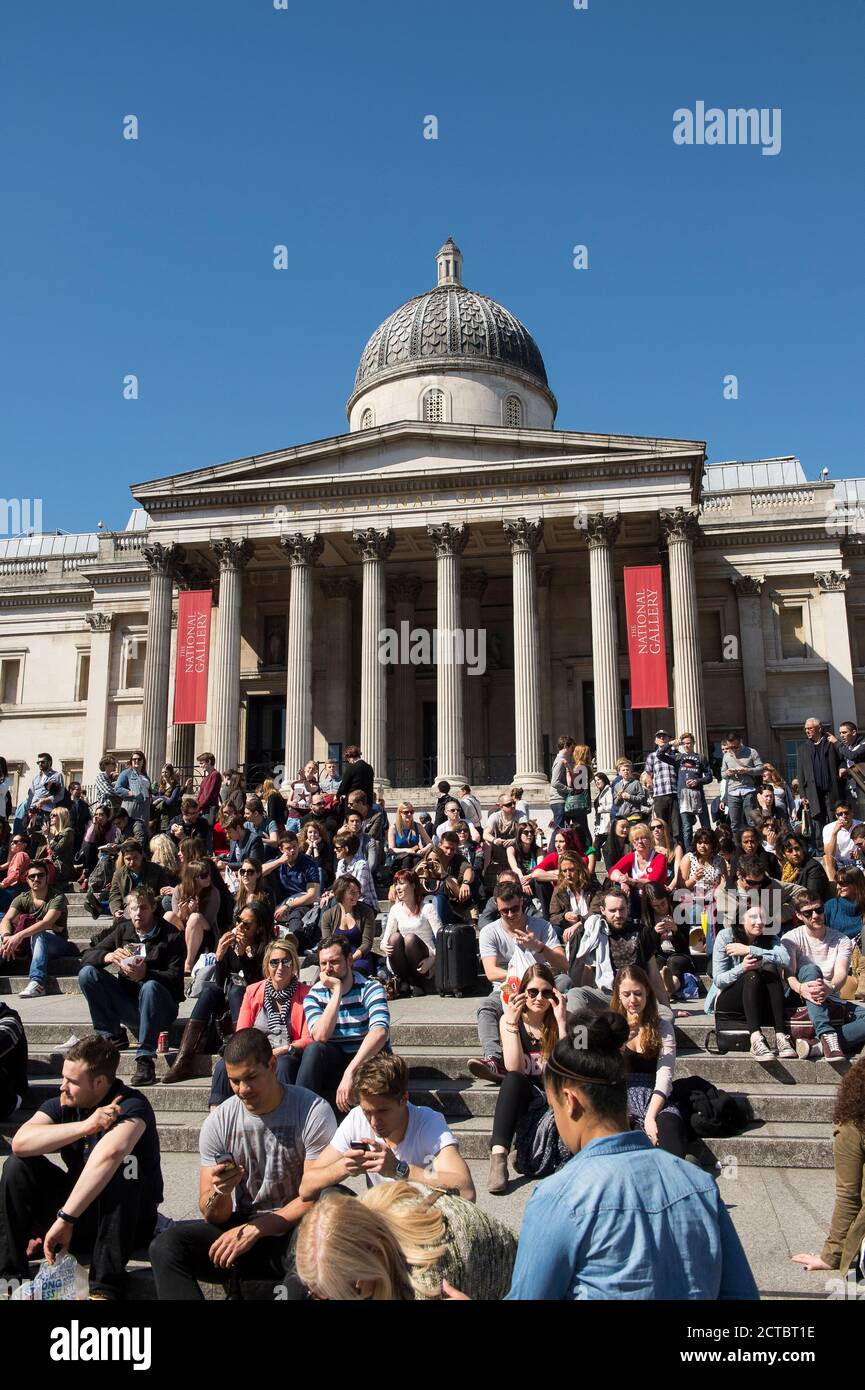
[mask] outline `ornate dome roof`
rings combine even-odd
[[[468,289],[461,282],[461,253],[450,238],[438,253],[439,281],[436,287],[407,301],[384,320],[370,338],[362,354],[356,376],[353,394],[394,370],[427,365],[433,370],[443,366],[468,366],[466,359],[477,359],[520,370],[549,391],[543,359],[535,341],[523,324],[498,302]]]

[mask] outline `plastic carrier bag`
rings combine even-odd
[[[82,1268],[71,1255],[65,1254],[52,1265],[46,1260],[42,1260],[35,1278],[23,1281],[10,1297],[14,1301],[77,1301],[87,1297],[88,1281],[87,1271]]]

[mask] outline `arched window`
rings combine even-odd
[[[444,393],[436,388],[427,392],[423,399],[423,417],[425,421],[439,423],[444,421]]]
[[[523,414],[522,403],[518,396],[507,396],[505,404],[505,422],[507,427],[514,428],[518,428],[522,427],[523,419]]]
[[[363,412],[361,417],[360,426],[361,430],[371,429],[373,426],[373,412],[371,408],[367,407]]]

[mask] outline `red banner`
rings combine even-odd
[[[200,591],[181,591],[179,598],[175,687],[174,720],[176,724],[206,723],[212,592],[208,589]]]
[[[632,709],[668,708],[667,662],[664,623],[662,575],[661,566],[624,567],[626,614],[630,663],[630,695]]]

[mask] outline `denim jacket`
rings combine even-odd
[[[618,1299],[651,1300],[758,1300],[757,1287],[731,1219],[721,1199],[714,1177],[655,1147],[642,1131],[633,1131],[594,1140],[536,1188],[525,1213],[508,1300],[560,1301]]]
[[[704,1006],[706,1012],[713,1012],[719,992],[736,981],[744,971],[744,958],[739,956],[728,956],[725,947],[735,939],[731,928],[724,928],[715,938],[712,959],[712,983]],[[791,964],[789,953],[779,937],[771,949],[754,945],[750,949],[753,954],[763,959],[765,966],[778,969],[783,978],[785,971],[789,971]]]

